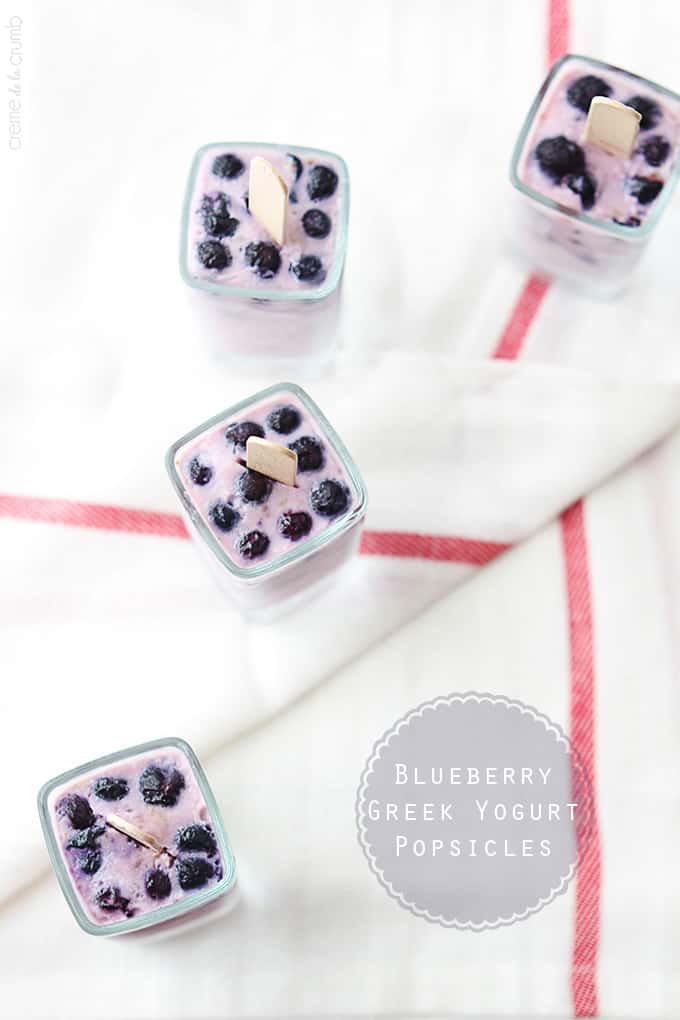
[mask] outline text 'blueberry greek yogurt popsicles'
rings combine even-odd
[[[343,443],[308,395],[292,383],[273,387],[220,414],[174,444],[166,459],[171,479],[185,509],[193,536],[208,550],[228,588],[246,610],[262,608],[308,588],[346,560],[356,547],[366,508],[366,493],[359,473]]]
[[[48,847],[62,888],[80,925],[93,934],[117,934],[176,918],[224,894],[233,883],[234,864],[219,814],[206,779],[190,747],[175,738],[130,749],[89,764],[50,781],[41,792],[38,803]]]
[[[628,276],[677,179],[680,144],[680,97],[664,88],[621,69],[585,57],[568,56],[554,65],[528,116],[513,157],[512,182],[533,203],[524,222],[525,233],[520,239],[530,256],[547,272],[561,272],[613,285]]]

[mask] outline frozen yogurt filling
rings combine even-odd
[[[193,507],[231,561],[241,569],[275,561],[294,549],[299,550],[349,514],[359,498],[340,453],[320,423],[295,394],[283,390],[240,411],[237,417],[230,417],[210,426],[177,450],[174,460],[175,468]],[[295,487],[276,481],[246,467],[246,443],[251,435],[287,446],[297,454],[297,477]]]
[[[678,156],[680,141],[680,103],[672,97],[622,70],[613,70],[580,58],[567,59],[549,87],[537,111],[518,165],[518,177],[524,185],[567,209],[584,213],[593,219],[638,228],[649,214],[667,182]],[[590,103],[596,95],[615,100],[635,109],[641,114],[640,129],[636,145],[629,159],[613,155],[592,144],[584,145],[582,139]]]
[[[188,757],[177,747],[170,746],[139,754],[80,775],[51,792],[48,806],[53,832],[75,892],[87,917],[95,924],[106,925],[153,911],[217,884],[224,875],[216,830]],[[119,829],[150,835],[157,849],[146,846]]]
[[[347,172],[342,160],[332,154],[307,150],[289,151],[285,147],[237,144],[208,146],[198,152],[190,182],[187,203],[183,258],[188,281],[206,281],[225,291],[244,288],[268,293],[286,291],[302,297],[310,297],[336,275],[343,258],[348,199]],[[288,187],[287,223],[284,244],[278,245],[249,212],[248,189],[250,160],[257,155],[267,159]]]

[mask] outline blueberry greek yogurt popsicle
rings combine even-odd
[[[193,285],[207,284],[225,294],[234,289],[245,289],[266,295],[313,297],[321,292],[326,293],[338,282],[343,263],[348,201],[347,171],[344,163],[337,155],[302,148],[248,143],[226,143],[206,146],[197,153],[189,185],[182,258],[184,280]],[[251,212],[249,199],[250,166],[254,158],[267,160],[286,187],[287,199],[285,238],[275,238]]]
[[[89,771],[50,791],[47,808],[53,836],[85,916],[96,926],[132,919],[193,896],[195,892],[214,888],[223,877],[223,863],[215,825],[189,759],[178,746],[170,745],[127,757]]]
[[[264,563],[275,565],[277,560],[294,549],[302,552],[306,544],[349,515],[357,502],[358,494],[340,453],[323,428],[297,394],[284,389],[239,411],[238,417],[229,417],[212,424],[176,451],[174,458],[175,469],[192,504],[232,563],[244,569]],[[285,484],[247,466],[247,448],[250,437],[274,443],[297,455],[297,473],[294,484]]]
[[[680,145],[680,103],[671,95],[625,71],[607,67],[583,58],[569,58],[563,64],[548,88],[538,108],[517,167],[518,177],[523,184],[567,209],[585,213],[597,222],[619,224],[634,230],[644,223],[662,192],[676,162]],[[584,140],[584,130],[591,103],[595,97],[604,97],[632,108],[641,115],[637,141],[629,157],[614,154]]]

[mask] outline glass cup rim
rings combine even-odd
[[[633,228],[595,218],[577,210],[568,209],[549,197],[541,194],[522,182],[519,177],[518,168],[528,135],[537,112],[550,86],[564,64],[573,61],[583,61],[599,69],[622,73],[639,82],[649,89],[672,99],[680,103],[680,95],[674,91],[616,65],[578,53],[569,53],[558,59],[549,70],[531,105],[514,146],[510,166],[510,179],[513,186],[526,197],[553,211],[583,223],[594,229],[631,242],[642,241],[653,231],[671,197],[680,174],[680,152],[676,156],[675,163],[651,213],[639,227]]]
[[[328,297],[337,287],[343,272],[346,253],[348,231],[350,192],[348,167],[343,157],[332,151],[305,146],[252,141],[215,141],[203,145],[196,151],[191,164],[182,210],[179,269],[182,279],[191,288],[229,298],[248,298],[260,301],[297,302],[314,302]],[[250,147],[313,155],[334,160],[339,166],[340,180],[345,198],[339,213],[333,268],[321,286],[308,291],[294,290],[267,290],[260,287],[238,287],[225,285],[191,276],[188,265],[188,239],[192,196],[199,165],[206,151],[216,147]]]
[[[193,911],[229,891],[235,885],[235,861],[217,802],[198,758],[189,744],[181,737],[166,737],[156,739],[113,752],[70,769],[46,781],[39,790],[37,798],[39,817],[50,860],[62,892],[77,922],[84,931],[94,936],[109,936],[131,932],[158,925]],[[125,920],[102,925],[94,923],[86,914],[81,904],[61,853],[48,809],[48,799],[52,792],[60,786],[92,770],[162,747],[174,747],[183,752],[189,761],[210,814],[218,842],[224,873],[218,883],[206,890],[194,892],[174,903]]]
[[[310,556],[364,517],[367,506],[367,491],[361,474],[343,441],[313,399],[298,384],[287,382],[272,385],[227,408],[196,427],[176,441],[167,451],[165,460],[168,473],[174,489],[198,533],[214,556],[237,579],[248,582],[265,577]],[[275,394],[287,392],[297,397],[306,409],[314,418],[342,461],[357,495],[357,502],[346,515],[342,516],[314,538],[269,562],[252,567],[241,567],[234,563],[219,543],[201,515],[195,511],[191,498],[176,468],[175,459],[178,450],[204,432],[244,409]]]

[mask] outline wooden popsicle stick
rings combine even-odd
[[[167,853],[171,856],[174,856],[167,848],[158,842],[154,836],[140,829],[132,823],[114,814],[110,814],[106,816],[105,820],[108,825],[134,841],[158,853]]]
[[[271,164],[264,158],[257,156],[251,159],[248,191],[249,211],[279,245],[283,245],[285,239],[287,208],[288,210],[288,189],[286,184]]]
[[[630,157],[638,137],[641,114],[636,110],[617,101],[597,96],[591,100],[583,138],[584,144],[593,144],[611,154],[626,158]]]
[[[297,469],[297,453],[280,444],[251,435],[247,440],[246,447],[246,464],[248,468],[289,486],[295,486]]]

